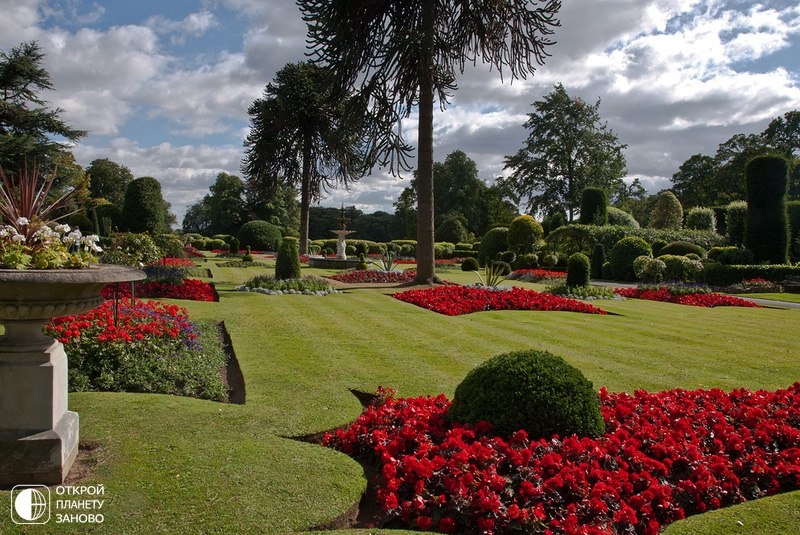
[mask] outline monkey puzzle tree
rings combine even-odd
[[[391,127],[410,115],[412,109],[418,109],[417,200],[417,282],[435,279],[433,179],[433,106],[436,99],[443,110],[456,87],[456,70],[463,73],[466,63],[487,63],[501,71],[507,69],[513,78],[526,76],[547,58],[546,46],[554,43],[549,37],[559,22],[555,17],[561,5],[560,0],[495,0],[487,2],[473,2],[462,0],[376,0],[368,2],[331,2],[327,0],[297,0],[306,22],[313,61],[329,66],[343,88],[358,87],[377,118],[376,129],[372,131],[372,148],[382,157],[376,162],[390,166],[392,172],[407,167],[408,147]]]
[[[322,194],[341,184],[345,186],[361,177],[367,169],[367,156],[364,135],[369,128],[369,117],[356,95],[339,93],[327,69],[307,62],[286,65],[278,72],[273,83],[268,84],[261,99],[257,99],[248,110],[251,121],[251,129],[245,141],[246,153],[241,169],[248,181],[248,189],[276,193],[280,185],[288,185],[299,189],[301,198],[300,237],[300,254],[308,253],[308,232],[309,210],[312,202],[321,198]]]

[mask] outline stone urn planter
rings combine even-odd
[[[79,314],[95,308],[104,301],[99,292],[106,284],[141,280],[146,277],[142,271],[128,267],[112,265],[95,265],[85,269],[33,270],[0,270],[0,322],[6,331],[0,338],[0,487],[18,484],[62,484],[78,452],[79,426],[78,414],[67,409],[67,357],[60,342],[43,334],[42,328],[53,317]]]

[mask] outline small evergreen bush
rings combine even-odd
[[[461,270],[466,272],[473,271],[478,271],[480,267],[477,259],[473,257],[466,257],[462,262],[461,266]]]
[[[598,396],[592,385],[579,370],[565,362],[562,358],[545,351],[528,350],[508,353],[495,356],[471,371],[457,387],[449,413],[451,419],[457,422],[474,423],[485,420],[491,422],[496,433],[507,436],[524,429],[532,441],[557,435],[564,437],[572,435],[596,437],[604,433],[604,423],[600,409]]]
[[[703,272],[703,264],[699,261],[693,260],[685,256],[667,254],[658,257],[665,265],[664,276],[664,280],[686,282],[696,282],[700,279]]]
[[[677,241],[669,243],[658,251],[658,256],[667,255],[673,255],[684,256],[688,254],[695,254],[701,258],[705,256],[706,252],[702,247],[685,241]]]
[[[609,257],[611,276],[616,280],[620,280],[625,281],[634,280],[635,276],[633,268],[633,263],[635,259],[641,256],[652,256],[652,251],[649,244],[643,239],[639,237],[631,236],[622,239],[616,243],[612,249]]]
[[[687,211],[685,216],[686,222],[686,228],[696,230],[714,231],[716,226],[716,218],[714,210],[710,208],[700,207],[693,207]]]
[[[708,259],[727,265],[749,265],[753,263],[753,252],[742,247],[728,246],[722,247],[714,247],[710,249],[707,255]]]
[[[784,157],[772,155],[754,157],[746,165],[745,170],[747,190],[748,208],[745,226],[744,245],[754,253],[754,259],[756,263],[768,262],[774,264],[785,264],[789,257],[789,227],[785,201],[788,177],[788,162]]]
[[[522,254],[534,252],[544,236],[542,225],[529,215],[520,215],[513,220],[509,225],[506,239],[507,241],[508,250],[515,252],[517,254]]]
[[[653,258],[649,256],[640,256],[635,260],[633,265],[635,274],[637,279],[647,282],[657,283],[664,280],[664,274],[666,270],[666,265],[663,260],[657,258]]]
[[[618,226],[638,229],[640,226],[639,222],[631,214],[613,206],[607,207],[608,225],[614,225]]]
[[[237,236],[242,246],[250,248],[257,251],[276,251],[280,244],[282,237],[280,229],[276,226],[262,220],[254,220],[246,223],[242,226]]]
[[[297,238],[291,237],[284,237],[277,253],[275,269],[275,278],[280,280],[287,279],[293,279],[300,278],[301,270],[298,251],[299,245]]]
[[[567,271],[567,286],[571,288],[588,286],[590,279],[590,262],[588,257],[582,253],[575,253],[569,257]]]
[[[156,261],[163,256],[163,253],[148,233],[118,233],[113,236],[110,246],[105,247],[101,260],[103,263],[124,265],[128,266],[137,267],[150,264]]]
[[[495,227],[487,232],[483,237],[480,243],[480,255],[479,260],[482,262],[490,262],[497,258],[499,253],[507,250],[507,237],[509,230],[507,227]]]
[[[515,265],[516,269],[532,269],[538,267],[539,263],[539,256],[535,253],[528,253],[518,257],[515,261]]]

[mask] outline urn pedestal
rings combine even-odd
[[[100,291],[107,284],[145,279],[145,274],[138,270],[121,266],[101,265],[79,270],[0,270],[0,320],[5,332],[0,338],[0,488],[20,484],[61,484],[77,456],[79,436],[79,414],[68,410],[68,371],[67,356],[61,343],[43,334],[42,328],[53,317],[78,314],[90,310],[103,302]]]

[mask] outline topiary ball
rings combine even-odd
[[[613,246],[609,258],[612,277],[616,280],[628,281],[629,280],[634,280],[635,276],[633,265],[634,260],[641,256],[652,256],[652,251],[650,245],[640,237],[630,236],[620,240]]]
[[[572,435],[597,437],[604,433],[604,425],[597,393],[582,373],[559,357],[545,351],[528,350],[497,355],[472,370],[457,387],[449,413],[451,421],[474,424],[483,420],[490,421],[496,434],[508,436],[523,428],[531,439],[549,438],[553,435],[566,436]]]
[[[462,271],[479,271],[479,265],[478,260],[473,257],[467,257],[462,261],[461,268]]]

